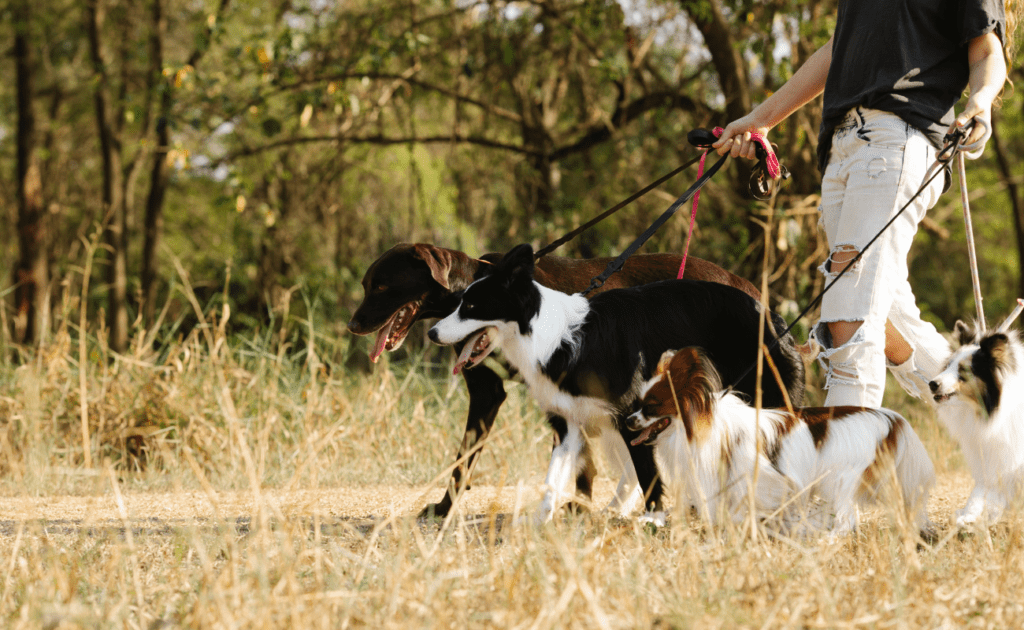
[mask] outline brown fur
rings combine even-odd
[[[714,402],[721,385],[707,356],[695,348],[686,348],[675,352],[669,351],[663,354],[659,362],[658,373],[661,377],[649,389],[644,398],[643,411],[649,417],[680,416],[686,431],[687,438],[693,441],[702,441],[710,432]]]
[[[381,330],[403,307],[410,315],[391,330],[391,336],[401,342],[417,320],[447,316],[458,303],[457,293],[486,273],[486,267],[501,258],[502,254],[487,254],[476,259],[462,252],[426,243],[400,243],[386,252],[369,266],[362,281],[365,297],[348,323],[348,330],[355,335],[369,335]],[[467,479],[479,454],[478,442],[488,434],[505,395],[501,379],[484,365],[462,372],[470,393],[470,406],[466,429],[458,455],[465,463],[454,468],[448,492],[440,503],[427,506],[423,512],[441,516],[448,513],[455,495],[467,486]],[[542,285],[567,293],[575,293],[587,289],[592,278],[603,272],[612,258],[576,259],[549,255],[536,260],[535,279]],[[591,293],[589,297],[610,289],[631,287],[675,278],[681,261],[679,254],[639,254],[628,259],[621,270],[609,278],[604,285]],[[687,260],[684,278],[721,283],[734,287],[759,300],[760,294],[753,284],[708,261],[691,256]],[[581,481],[589,487],[588,478]]]

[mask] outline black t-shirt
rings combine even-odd
[[[834,129],[849,110],[859,105],[896,114],[911,125],[925,132],[936,146],[941,146],[946,131],[954,119],[953,108],[968,84],[969,68],[967,50],[971,39],[994,31],[1003,41],[1005,29],[1004,0],[840,0],[829,72],[826,83],[818,152],[820,170],[824,173]]]

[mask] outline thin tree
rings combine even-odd
[[[49,315],[46,214],[43,207],[42,185],[36,147],[36,126],[33,102],[35,94],[33,77],[35,72],[31,40],[32,6],[28,0],[18,0],[14,5],[14,32],[13,52],[16,68],[17,116],[17,154],[16,169],[18,210],[17,229],[19,250],[13,273],[15,310],[14,337],[18,343],[31,344],[44,339]]]

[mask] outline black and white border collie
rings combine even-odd
[[[572,482],[593,465],[588,438],[599,438],[613,467],[619,468],[621,478],[610,507],[625,515],[631,513],[643,491],[649,493],[647,504],[660,508],[661,491],[651,446],[628,443],[635,435],[624,428],[624,418],[634,410],[641,389],[665,350],[690,346],[704,347],[727,379],[737,379],[756,359],[761,311],[757,301],[741,291],[721,284],[683,280],[662,281],[642,286],[606,291],[588,301],[582,294],[569,295],[544,287],[533,280],[533,249],[528,245],[519,245],[503,257],[491,274],[474,282],[465,291],[458,309],[429,330],[430,339],[443,345],[478,338],[485,329],[490,343],[520,372],[540,406],[548,413],[557,437],[546,479],[546,494],[536,516],[539,522],[550,520],[556,507],[571,498]],[[802,401],[805,368],[790,336],[785,337],[771,353],[791,400]],[[784,395],[772,376],[766,374],[763,383],[765,406],[783,406]],[[752,369],[736,387],[752,396],[756,378]],[[781,318],[773,317],[776,332],[785,329]],[[765,339],[773,338],[769,328]]]
[[[965,527],[977,522],[996,523],[1009,503],[1020,498],[1024,489],[1024,347],[1015,331],[998,330],[979,334],[959,320],[954,328],[961,345],[951,356],[942,372],[929,383],[940,420],[958,442],[975,484],[965,506],[956,512],[957,527]]]
[[[731,391],[723,391],[717,369],[699,348],[685,348],[662,356],[655,375],[644,387],[640,409],[626,420],[630,428],[643,432],[637,439],[655,443],[655,457],[661,476],[676,497],[676,506],[695,506],[701,518],[710,523],[740,522],[749,515],[751,486],[756,478],[753,503],[756,515],[771,532],[806,535],[829,528],[834,538],[856,528],[859,504],[876,498],[886,482],[897,479],[907,513],[924,538],[934,536],[926,512],[928,494],[936,479],[932,463],[919,438],[904,418],[892,410],[847,407],[756,410]]]

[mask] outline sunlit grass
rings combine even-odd
[[[545,527],[512,526],[513,515],[531,514],[550,450],[550,431],[522,385],[508,384],[510,394],[482,457],[463,510],[445,522],[417,523],[412,515],[440,495],[463,428],[468,399],[460,380],[449,376],[447,355],[413,349],[403,361],[379,364],[371,375],[344,369],[348,341],[301,322],[289,332],[228,336],[230,314],[214,308],[192,333],[151,345],[138,341],[125,356],[114,355],[89,336],[86,366],[78,364],[77,330],[70,326],[22,365],[0,370],[0,468],[0,628],[254,628],[431,627],[484,628],[927,627],[1018,627],[1024,623],[1022,521],[1018,514],[986,531],[958,535],[947,522],[967,488],[959,453],[922,404],[890,394],[921,435],[941,477],[931,515],[940,524],[940,543],[924,549],[886,507],[867,515],[857,533],[839,542],[772,540],[737,527],[713,532],[677,513],[658,531],[599,513],[560,517]],[[81,396],[85,395],[93,468],[84,468]],[[612,483],[604,476],[597,502],[607,500]]]

